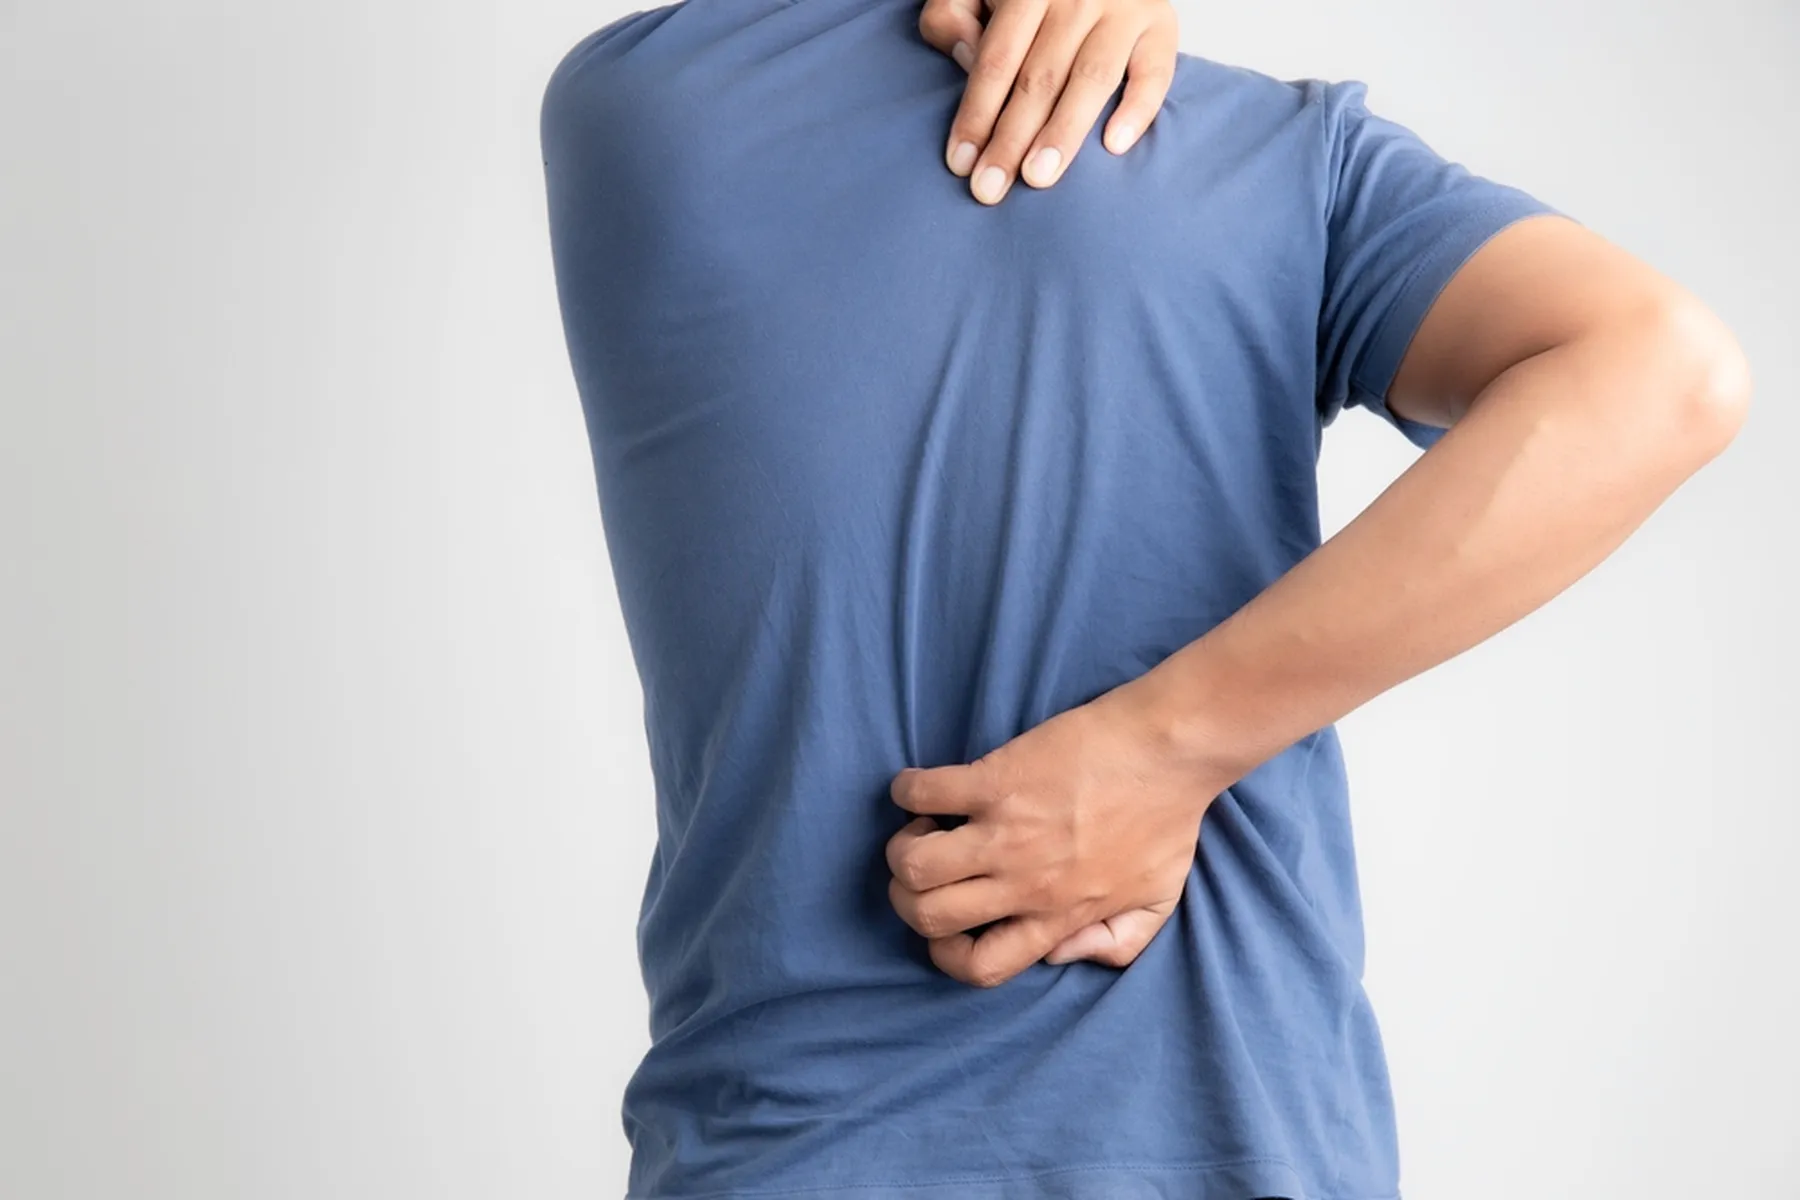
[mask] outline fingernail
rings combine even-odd
[[[973,61],[973,52],[968,44],[963,41],[959,41],[954,44],[952,51],[952,57],[965,72],[971,70]]]
[[[1042,186],[1049,184],[1055,179],[1061,162],[1060,152],[1054,147],[1043,147],[1032,158],[1027,165],[1031,177],[1029,181],[1035,185]]]
[[[949,167],[957,176],[965,175],[971,168],[978,153],[977,148],[971,141],[958,142],[948,160]]]
[[[973,188],[975,195],[984,202],[991,203],[996,202],[1004,192],[1006,185],[1006,172],[997,166],[989,166],[980,173],[975,182]]]
[[[1137,132],[1131,124],[1120,124],[1108,130],[1107,147],[1112,153],[1122,153],[1129,148]]]

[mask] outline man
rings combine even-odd
[[[1362,986],[1362,939],[1346,782],[1333,722],[1359,704],[1504,628],[1590,570],[1739,429],[1751,386],[1736,340],[1683,289],[1533,197],[1470,173],[1367,109],[1359,83],[1286,82],[1183,54],[1155,122],[1127,154],[1080,153],[1050,188],[1015,187],[995,206],[935,163],[964,72],[917,36],[917,0],[693,0],[616,21],[569,52],[546,89],[542,127],[557,285],[592,446],[604,527],[644,699],[660,833],[638,922],[653,1044],[625,1091],[631,1199],[748,1197],[820,1200],[1255,1200],[1390,1200],[1400,1194],[1393,1113],[1378,1029]],[[1348,405],[1376,413],[1427,452],[1347,528],[1321,547],[1314,474],[1322,429]]]

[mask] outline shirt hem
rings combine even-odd
[[[1263,1200],[1278,1197],[1282,1200],[1403,1200],[1399,1192],[1329,1194],[1307,1190],[1294,1166],[1282,1159],[1262,1157],[1194,1164],[1151,1164],[1109,1163],[1055,1168],[1027,1174],[975,1175],[918,1182],[859,1182],[779,1188],[757,1187],[696,1192],[652,1190],[627,1191],[622,1200],[831,1200],[834,1196],[867,1200]]]

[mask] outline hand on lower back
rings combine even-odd
[[[1134,960],[1173,912],[1193,863],[1202,814],[1227,781],[1165,750],[1127,685],[1038,725],[968,765],[905,769],[892,782],[889,793],[899,806],[918,815],[887,843],[891,902],[908,925],[929,939],[931,958],[946,974],[977,986],[995,986],[1047,956],[1055,962],[1084,957],[1123,968]],[[966,815],[966,823],[945,830],[932,817]],[[976,937],[965,931],[992,923]]]

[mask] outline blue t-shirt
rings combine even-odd
[[[548,80],[541,125],[556,284],[594,461],[603,526],[642,693],[659,831],[637,925],[652,1044],[624,1092],[631,1200],[744,1197],[820,1200],[1252,1200],[1383,1200],[1399,1194],[1395,1120],[1377,1023],[1362,986],[1363,940],[1345,772],[1333,728],[1306,737],[1221,794],[1206,813],[1180,906],[1132,966],[1036,964],[997,988],[975,988],[944,975],[888,902],[885,843],[909,818],[887,794],[901,767],[962,763],[1138,675],[1224,619],[1320,544],[1316,468],[1322,429],[1346,404],[1372,409],[1421,446],[1437,431],[1392,418],[1381,399],[1420,318],[1460,263],[1501,227],[1548,206],[1443,159],[1405,129],[1366,111],[1362,84],[1284,80],[1182,54],[1165,106],[1134,150],[1115,158],[1093,131],[1061,181],[1043,192],[1017,182],[998,208],[980,205],[941,159],[966,74],[917,34],[918,0],[688,0],[618,19],[575,45]]]

